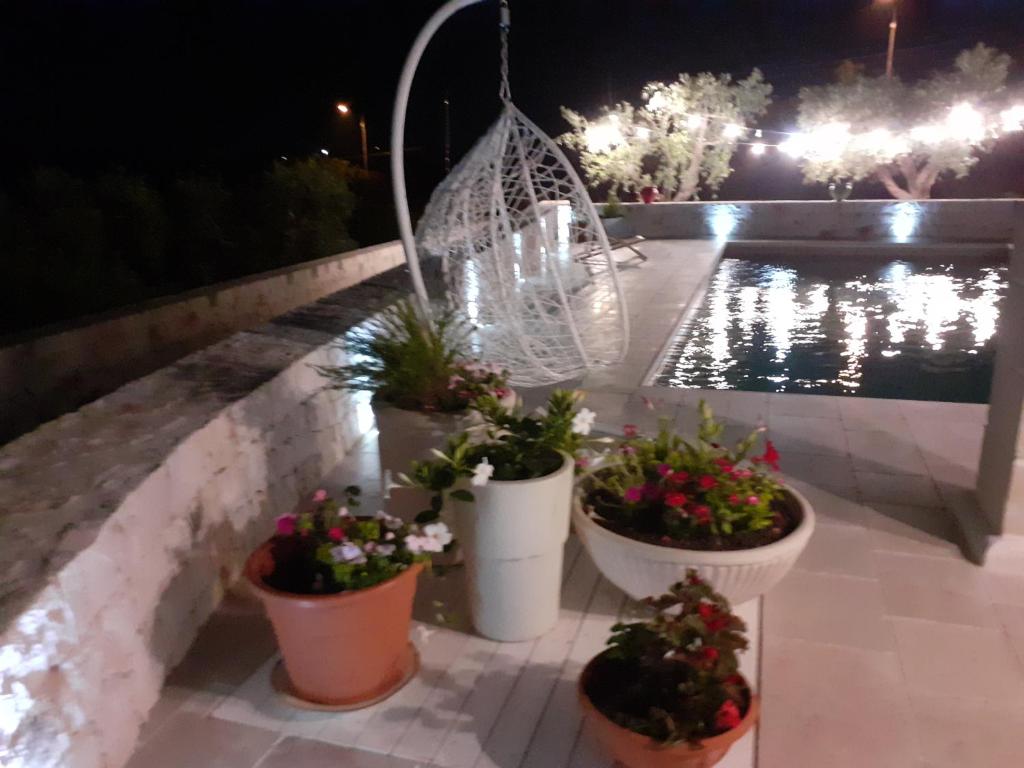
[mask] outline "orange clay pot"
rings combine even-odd
[[[759,697],[752,694],[746,714],[738,726],[722,734],[700,741],[697,747],[684,743],[666,746],[650,738],[620,726],[609,719],[596,708],[586,693],[586,687],[600,654],[590,661],[584,669],[578,682],[578,693],[581,704],[596,737],[601,746],[626,768],[710,768],[723,759],[732,745],[754,726],[759,715]]]
[[[245,575],[264,605],[274,629],[294,695],[309,703],[342,708],[354,708],[375,703],[401,687],[416,663],[415,652],[408,640],[414,594],[422,565],[415,564],[390,580],[369,588],[329,595],[301,595],[272,589],[262,580],[275,569],[269,540],[249,556],[245,566]]]

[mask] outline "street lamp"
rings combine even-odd
[[[876,0],[876,4],[883,6],[891,6],[891,19],[888,26],[889,30],[888,41],[886,71],[886,77],[892,80],[894,69],[894,61],[895,43],[898,24],[898,12],[900,0]]]
[[[365,116],[360,114],[359,121],[359,125],[361,141],[362,161],[364,170],[368,170],[368,151],[367,130]],[[346,117],[352,113],[351,107],[345,103],[339,103],[335,106],[339,114]]]

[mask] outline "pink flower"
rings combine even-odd
[[[333,541],[338,542],[342,541],[345,537],[343,532],[340,527],[335,527],[328,530],[327,534],[329,538]]]
[[[295,515],[285,514],[277,518],[276,523],[277,533],[281,535],[291,535],[295,533],[297,519]]]
[[[747,497],[746,502],[747,505],[754,506],[758,505],[760,503],[760,499],[755,495],[751,495]]]
[[[753,476],[753,472],[748,469],[742,469],[740,470],[736,470],[732,473],[734,478],[739,479],[748,479]]]
[[[686,482],[689,478],[689,474],[685,471],[680,470],[672,473],[669,477],[669,481],[675,484],[682,484]]]
[[[499,387],[494,390],[494,396],[499,399],[502,399],[506,397],[510,394],[510,390],[504,387]]]
[[[636,503],[641,501],[644,495],[644,491],[642,487],[632,486],[625,491],[624,498],[628,503]]]
[[[582,456],[577,458],[575,463],[577,467],[581,469],[585,469],[590,463],[589,457]]]
[[[465,380],[462,376],[455,374],[450,377],[448,384],[448,390],[454,390],[461,384],[465,382]]]
[[[645,396],[642,396],[641,399],[646,409],[651,411],[655,410],[655,405],[653,401],[649,398]]]
[[[685,505],[687,499],[684,493],[678,492],[673,492],[666,494],[665,499],[666,504],[671,507],[679,508]]]
[[[733,505],[740,505],[740,499],[737,494],[731,494],[728,498],[728,502]]]
[[[648,482],[643,486],[644,498],[649,501],[654,501],[658,499],[662,496],[662,489],[655,483]]]
[[[710,490],[718,485],[718,481],[713,476],[705,474],[706,475],[701,476],[698,482],[699,485],[702,490]]]
[[[719,458],[714,460],[714,462],[723,472],[727,473],[731,472],[733,468],[733,464],[728,460],[724,458]]]
[[[672,472],[671,466],[665,463],[663,463],[658,465],[657,470],[658,475],[664,478],[669,476]]]
[[[623,428],[623,433],[625,437],[630,439],[635,438],[639,435],[639,430],[636,424],[626,424]]]
[[[622,455],[635,455],[636,451],[635,447],[629,445],[625,445],[620,448]]]
[[[315,492],[312,497],[313,502],[320,503],[325,501],[328,497],[327,490],[321,489]]]

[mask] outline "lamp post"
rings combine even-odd
[[[898,25],[898,18],[899,0],[877,0],[878,4],[891,6],[891,18],[888,27],[889,31],[888,38],[887,58],[886,67],[886,77],[892,79],[894,71],[894,62],[895,44]]]
[[[366,120],[364,115],[360,115],[359,120],[359,125],[361,144],[362,163],[364,170],[368,170],[368,146]],[[337,103],[336,108],[340,115],[346,117],[352,113],[351,107],[347,104],[343,103]]]

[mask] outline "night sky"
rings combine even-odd
[[[3,3],[0,30],[2,129],[5,176],[11,179],[38,165],[57,165],[82,174],[119,167],[159,177],[195,170],[233,175],[263,168],[280,155],[308,154],[323,146],[355,160],[358,150],[356,121],[342,122],[332,107],[341,98],[367,116],[371,145],[385,146],[393,92],[404,56],[417,30],[441,0],[37,0]],[[826,82],[841,59],[852,58],[874,73],[883,70],[887,15],[865,0],[513,0],[512,96],[552,136],[565,129],[557,111],[562,104],[590,113],[609,100],[638,100],[641,85],[653,79],[671,79],[680,71],[727,71],[742,77],[757,65],[776,88],[776,104],[763,125],[787,129],[793,118],[793,98],[800,85]],[[440,177],[442,161],[442,98],[451,96],[454,154],[462,154],[493,120],[497,109],[496,0],[460,13],[435,40],[424,61],[411,104],[408,144],[417,189],[427,189]],[[1017,59],[1012,78],[1024,80],[1024,0],[905,0],[896,60],[897,72],[907,78],[950,65],[957,51],[982,41],[1008,52]],[[750,157],[736,157],[737,174],[722,189],[722,197],[823,195],[802,186],[790,160],[766,158],[752,169]],[[937,196],[989,194],[1024,188],[1024,139],[1006,140],[971,181],[938,185]],[[373,165],[383,170],[387,161],[376,156]]]

